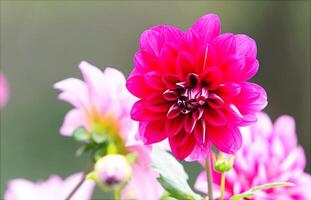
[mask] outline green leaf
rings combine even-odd
[[[257,186],[254,187],[250,189],[243,193],[235,195],[230,198],[230,200],[239,200],[245,198],[249,198],[253,196],[256,191],[258,191],[272,188],[279,187],[285,187],[294,186],[294,184],[289,182],[273,182],[275,183],[270,183]]]
[[[81,127],[80,127],[76,129],[75,130],[73,134],[73,136],[76,141],[83,142],[87,142],[89,140],[89,136],[88,133],[85,128]]]
[[[166,152],[158,149],[154,148],[151,155],[152,163],[151,167],[161,175],[158,178],[158,180],[164,189],[169,192],[170,196],[177,199],[190,200],[199,200],[203,198],[199,195],[194,193],[188,184],[187,179],[188,181],[188,176],[183,167],[173,156]]]
[[[78,157],[82,155],[83,153],[87,151],[87,147],[88,146],[84,145],[80,147],[76,150],[75,156],[76,155]]]

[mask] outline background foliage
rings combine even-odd
[[[51,174],[59,174],[64,177],[74,172],[84,169],[87,157],[74,158],[75,151],[78,146],[71,138],[64,138],[57,133],[64,116],[70,107],[56,99],[57,92],[52,89],[52,84],[67,77],[81,77],[77,65],[83,58],[98,67],[113,66],[121,70],[127,75],[132,67],[132,59],[135,52],[138,48],[138,39],[141,32],[149,27],[159,24],[172,24],[185,29],[190,26],[192,22],[200,16],[210,12],[218,14],[222,21],[222,32],[246,33],[255,39],[258,45],[258,55],[261,66],[260,70],[254,81],[264,86],[268,94],[269,104],[266,110],[273,118],[282,114],[290,114],[296,118],[299,141],[304,147],[305,151],[308,155],[308,171],[310,172],[311,151],[310,116],[311,93],[310,82],[311,65],[310,60],[311,51],[310,30],[310,2],[306,1],[77,1],[40,1],[1,1],[0,31],[1,35],[1,43],[0,62],[1,70],[6,73],[10,82],[12,92],[10,102],[1,113],[1,197],[9,179],[20,177],[34,180],[39,179],[45,179]],[[187,170],[190,174],[191,185],[200,168],[198,164],[185,164]],[[97,191],[94,198],[102,199],[101,193]]]

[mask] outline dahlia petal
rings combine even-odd
[[[190,114],[188,114],[185,119],[184,126],[184,128],[187,133],[192,133],[196,125],[197,120]]]
[[[167,113],[167,118],[169,119],[173,119],[177,117],[181,112],[181,108],[177,105],[175,104],[173,104],[169,109]]]
[[[236,48],[236,53],[239,55],[256,59],[257,54],[257,50],[256,43],[253,39],[246,35],[242,34],[237,34],[236,36],[235,34]]]
[[[222,72],[219,68],[210,66],[212,67],[206,67],[201,75],[201,76],[203,80],[203,84],[206,85],[209,90],[213,90],[217,88],[222,80]]]
[[[202,120],[198,120],[197,124],[194,130],[194,134],[197,144],[205,144],[207,139],[206,132],[206,123],[204,119],[200,119]]]
[[[190,52],[196,51],[200,44],[198,35],[194,30],[190,29],[185,33],[184,40],[184,44],[183,42],[184,48],[185,48]]]
[[[182,132],[173,137],[170,137],[169,139],[169,143],[172,151],[176,158],[180,160],[183,160],[192,152],[195,145],[195,140],[193,135],[192,134],[188,134],[184,132]]]
[[[163,120],[157,120],[159,121],[145,122],[141,122],[139,126],[139,130],[140,136],[144,144],[147,145],[155,143],[160,142],[166,138],[167,138],[166,132],[164,126],[162,125],[166,122]]]
[[[289,152],[294,149],[297,145],[296,128],[295,124],[295,120],[290,116],[286,115],[283,115],[276,119],[275,123],[274,124],[274,134],[278,136],[282,141],[283,146],[285,147],[287,152]]]
[[[107,106],[106,107],[106,110],[109,106],[105,104],[103,105],[103,102],[111,102],[110,97],[112,96],[105,94],[111,91],[108,86],[109,81],[102,72],[101,70],[94,66],[84,61],[82,61],[79,65],[79,67],[81,71],[87,87],[88,89],[90,101],[91,101],[93,105],[95,105],[97,109],[101,110],[105,109],[103,106]]]
[[[152,88],[158,90],[163,90],[165,88],[165,84],[163,83],[161,74],[160,72],[156,72],[152,71],[147,73],[144,75],[145,82]]]
[[[142,100],[138,100],[140,101],[135,102],[130,113],[132,119],[138,121],[156,121],[163,118],[165,116],[164,114],[162,115],[158,113],[153,112],[150,110],[145,106],[145,102]]]
[[[225,153],[226,153],[230,154],[235,152],[240,149],[242,143],[242,139],[240,131],[237,127],[230,125],[229,125],[218,127],[208,125],[207,128],[207,134],[209,139],[216,148]]]
[[[182,79],[186,78],[188,74],[194,72],[194,66],[191,59],[191,55],[188,54],[184,52],[183,52],[179,54],[176,61],[177,69],[176,67],[177,74],[180,79]]]
[[[209,14],[199,18],[192,26],[191,29],[195,30],[202,38],[202,43],[207,43],[220,34],[220,20],[218,16],[214,14]]]
[[[86,84],[82,81],[78,79],[74,78],[69,78],[58,82],[54,84],[54,88],[59,90],[63,92],[59,95],[59,99],[60,99],[69,103],[78,108],[85,108],[89,109],[89,102],[88,97]]]
[[[168,137],[172,137],[179,133],[182,130],[184,122],[184,117],[182,116],[178,116],[180,117],[177,117],[173,119],[167,119],[165,122],[165,128],[166,134]]]
[[[259,61],[257,59],[245,58],[245,63],[244,70],[242,74],[241,79],[242,81],[246,81],[253,77],[257,72],[259,68]]]
[[[176,84],[179,80],[178,76],[174,74],[166,74],[162,76],[162,79],[164,83],[165,83],[167,88],[171,89],[175,89],[176,88]]]
[[[228,83],[221,84],[216,90],[215,93],[221,97],[222,99],[229,100],[236,96],[240,93],[241,89],[241,86],[239,84],[230,82],[226,82]]]
[[[300,146],[298,146],[289,153],[285,158],[280,165],[280,170],[284,172],[292,171],[296,169],[304,169],[306,165],[306,159],[304,151],[302,147]]]
[[[204,117],[206,121],[210,124],[214,126],[222,126],[226,124],[228,120],[224,113],[219,109],[207,108],[204,113]]]
[[[152,30],[158,31],[161,35],[160,34],[161,38],[160,38],[162,43],[167,42],[173,43],[177,43],[177,44],[181,42],[184,34],[183,31],[176,27],[168,25],[160,25],[152,28]]]
[[[223,81],[228,82],[242,81],[243,72],[245,67],[245,62],[246,64],[244,57],[232,57],[234,58],[230,58],[227,62],[223,64],[221,68],[223,73]]]
[[[224,104],[224,100],[216,94],[214,93],[210,93],[208,99],[207,104],[208,102],[208,105],[212,108],[217,109],[221,108]]]
[[[174,90],[168,90],[170,89],[167,90],[162,94],[163,98],[167,100],[168,101],[176,101],[178,98],[178,93]]]
[[[262,110],[267,104],[267,96],[265,91],[263,88],[256,84],[247,82],[242,82],[244,83],[240,83],[241,89],[240,93],[233,99],[233,103],[235,104],[242,114],[256,113],[257,112]]]
[[[167,112],[171,106],[171,104],[164,99],[161,94],[157,93],[151,93],[145,100],[145,107],[146,105],[148,109],[155,112]]]
[[[205,144],[199,144],[197,143],[194,148],[190,155],[184,160],[189,161],[205,160],[209,154],[211,150],[211,146],[210,142],[206,142]]]
[[[161,71],[168,73],[176,73],[175,65],[176,65],[177,52],[170,46],[172,45],[165,45],[161,50],[159,60],[160,65],[161,69]]]
[[[144,73],[148,71],[148,66],[146,66],[144,59],[140,51],[139,51],[135,53],[134,58],[134,63],[135,69],[134,67],[135,72],[140,73]],[[132,74],[134,74],[133,71]]]
[[[76,109],[71,109],[66,115],[62,126],[60,129],[60,133],[64,136],[72,136],[74,132],[77,128],[82,127],[80,126],[86,127],[84,115],[83,117],[83,111]]]
[[[154,30],[150,29],[145,31],[141,34],[140,41],[140,49],[141,49],[150,53],[158,57],[159,55],[159,39],[160,33]]]
[[[221,60],[226,61],[228,57],[229,57],[235,53],[236,49],[236,43],[234,35],[231,33],[225,33],[216,37],[212,42],[212,44],[216,51],[219,57],[218,60]]]
[[[255,123],[250,127],[252,132],[256,133],[258,135],[262,136],[266,138],[269,138],[272,133],[273,127],[272,121],[271,120],[267,114],[262,112],[260,112],[256,114],[257,120],[257,122]]]
[[[126,83],[126,86],[129,91],[134,95],[139,98],[143,98],[149,95],[152,91],[152,90],[147,84],[143,76],[139,74],[131,74]]]

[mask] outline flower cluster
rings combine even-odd
[[[300,200],[311,199],[307,189],[311,187],[311,176],[304,172],[306,161],[302,147],[297,144],[294,119],[288,116],[280,116],[273,125],[268,116],[260,111],[267,105],[267,95],[262,87],[249,81],[258,71],[257,49],[255,41],[247,35],[220,32],[220,21],[218,16],[213,13],[200,17],[188,30],[183,31],[176,27],[165,25],[155,26],[143,32],[140,39],[140,48],[134,58],[134,68],[127,80],[121,72],[113,68],[100,69],[84,61],[78,65],[84,79],[68,78],[54,84],[54,88],[60,91],[58,98],[72,105],[72,109],[67,113],[60,129],[61,135],[73,138],[82,144],[76,154],[90,153],[92,166],[83,173],[74,174],[63,180],[57,176],[52,176],[46,181],[33,182],[23,179],[10,180],[4,196],[4,200],[33,200],[50,199],[61,200],[65,199],[84,200],[91,199],[95,184],[105,191],[114,192],[115,200],[153,200],[174,198],[190,200],[205,199],[205,196],[195,193],[187,183],[188,176],[182,166],[173,156],[161,149],[152,150],[152,144],[159,143],[163,144],[167,139],[172,153],[180,160],[204,162],[205,172],[200,173],[194,187],[204,193],[208,192],[208,199],[233,200],[245,198],[263,200],[287,199]],[[5,77],[0,72],[0,109],[6,104],[9,93]],[[213,144],[220,153],[210,150]],[[210,158],[213,158],[213,169],[210,168]],[[220,195],[213,196],[213,187]],[[294,187],[274,187],[294,185]]]
[[[304,172],[306,160],[302,147],[297,144],[297,139],[295,129],[295,123],[293,118],[289,116],[282,116],[277,119],[273,125],[268,116],[264,112],[257,115],[258,120],[255,124],[248,128],[244,128],[242,132],[243,138],[243,146],[236,154],[233,169],[226,173],[226,183],[225,196],[228,200],[232,195],[241,193],[255,186],[273,182],[276,181],[291,182],[296,185],[293,187],[284,187],[257,192],[252,199],[256,200],[273,200],[277,199],[300,200],[304,200],[311,199],[311,195],[308,190],[311,186],[311,175]],[[206,192],[206,175],[203,171],[196,180],[195,187],[198,191]],[[213,173],[215,189],[220,189],[220,174],[216,172]]]

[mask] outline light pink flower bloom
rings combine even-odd
[[[198,19],[186,32],[172,26],[162,25],[153,27],[143,32],[140,39],[140,50],[135,54],[134,61],[135,67],[127,81],[127,87],[130,92],[140,99],[134,105],[131,112],[132,119],[140,122],[140,136],[145,144],[153,144],[168,138],[172,151],[177,158],[182,160],[186,158],[190,160],[206,158],[212,143],[221,151],[227,153],[233,153],[241,147],[242,139],[238,127],[248,125],[256,120],[255,113],[263,109],[267,103],[267,98],[264,89],[253,83],[246,82],[255,75],[260,64],[256,58],[257,51],[255,41],[246,35],[241,34],[235,35],[231,33],[220,34],[220,21],[218,15],[210,14]]]
[[[113,124],[126,145],[128,152],[137,152],[137,161],[132,165],[133,171],[132,178],[124,190],[123,198],[127,199],[129,195],[133,196],[138,200],[158,200],[162,194],[162,189],[156,179],[157,174],[148,168],[151,162],[149,154],[150,149],[142,145],[136,140],[135,136],[138,129],[138,124],[130,118],[130,111],[135,99],[127,90],[125,86],[125,76],[119,71],[112,68],[106,68],[103,72],[99,69],[84,61],[78,65],[83,75],[84,81],[74,78],[70,78],[59,82],[54,85],[54,88],[61,90],[59,99],[67,102],[75,106],[72,110],[68,112],[65,118],[64,123],[60,130],[61,133],[66,136],[72,136],[74,130],[82,126],[90,131],[106,124],[110,125]]]
[[[60,177],[55,175],[51,176],[48,180],[44,181],[32,182],[28,180],[24,179],[16,179],[9,181],[7,191],[5,192],[4,199],[7,200],[64,200],[70,193],[80,181],[82,177],[82,173],[77,173],[68,177],[64,180]],[[73,196],[71,200],[90,200],[92,195],[93,191],[95,185],[93,181],[86,180]]]
[[[274,182],[286,181],[294,183],[297,186],[291,187],[282,187],[258,192],[253,199],[260,200],[306,200],[311,199],[311,195],[310,191],[311,185],[311,176],[304,172],[306,161],[303,148],[297,144],[297,139],[295,129],[295,123],[293,118],[289,116],[282,116],[277,119],[273,125],[271,121],[267,115],[263,113],[259,113],[257,117],[258,121],[249,128],[244,128],[243,138],[244,142],[242,148],[236,154],[234,165],[233,169],[226,174],[226,193],[227,199],[234,194],[241,193],[255,186],[262,184]],[[195,184],[195,188],[205,193],[206,183],[205,173],[201,172]],[[218,190],[220,183],[220,174],[214,172],[214,182]]]
[[[4,74],[0,72],[0,109],[4,107],[6,104],[9,98],[9,86],[6,78]]]

